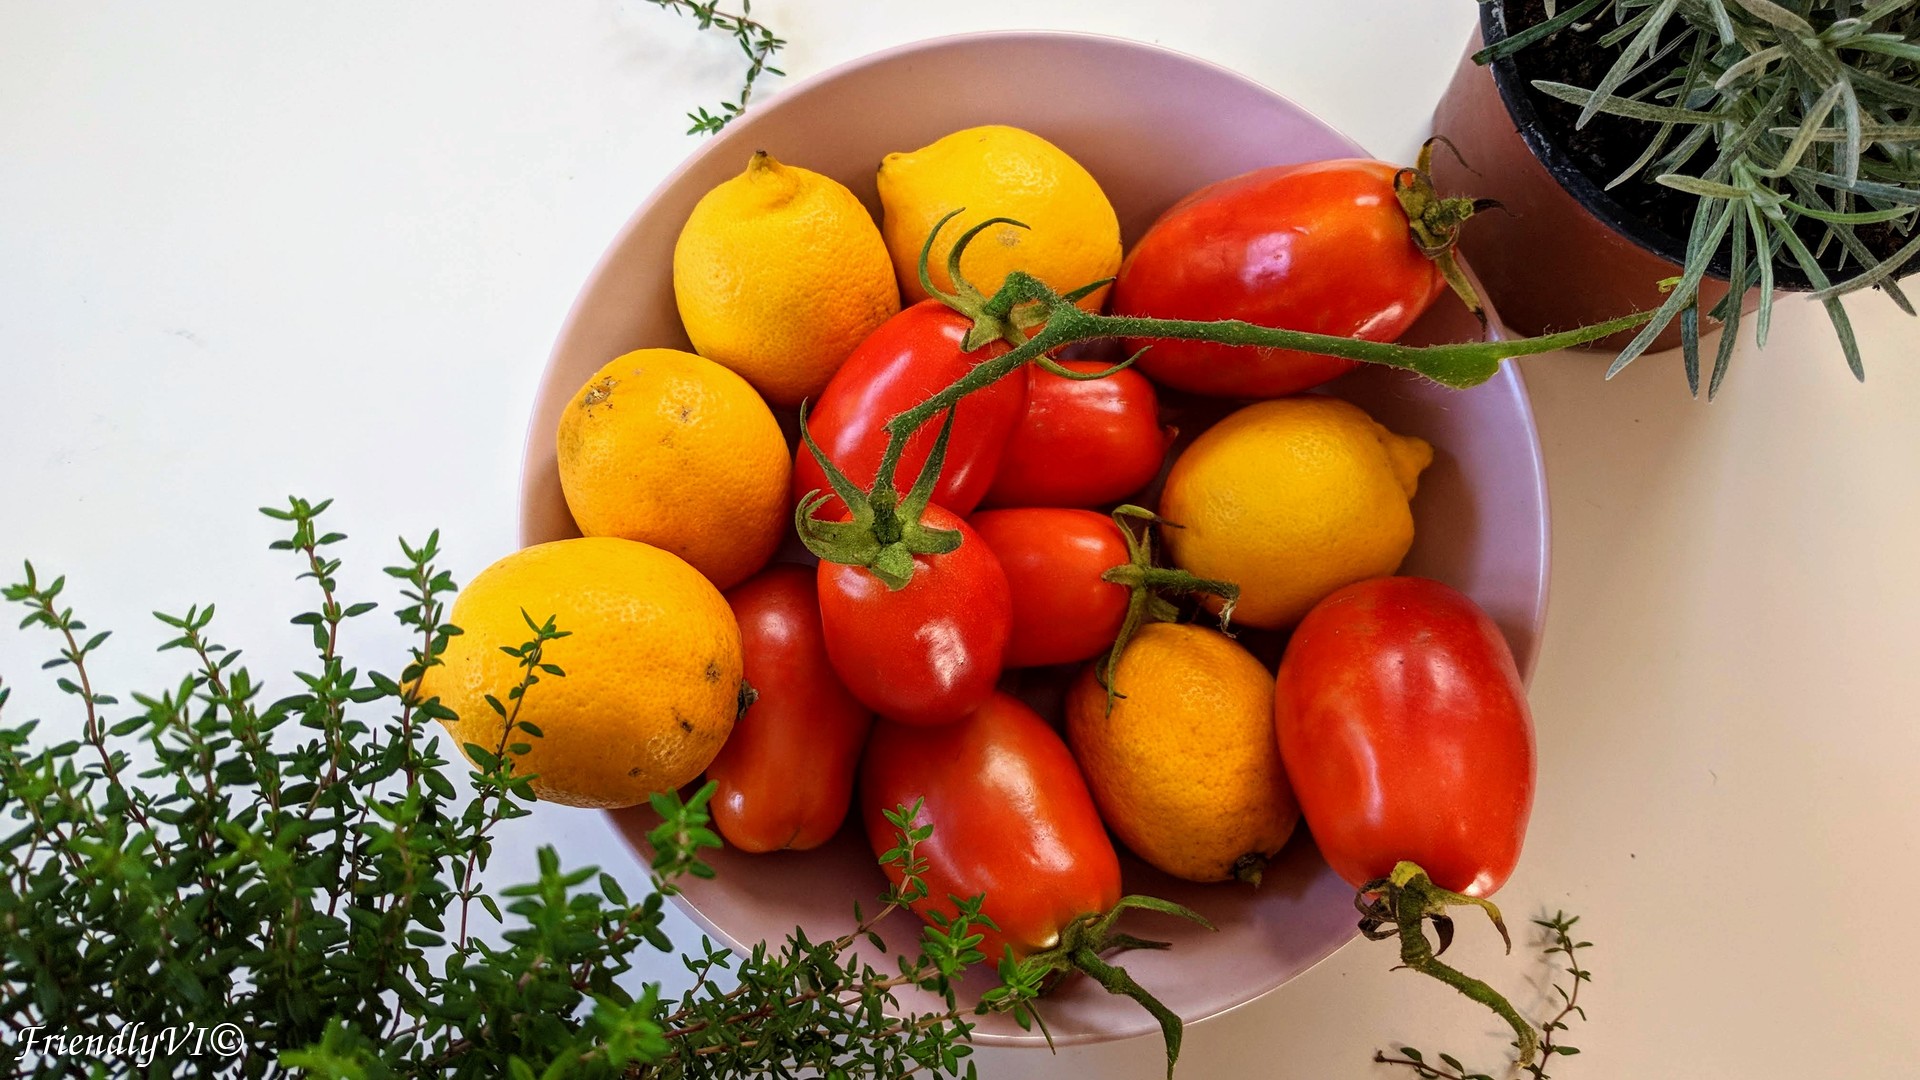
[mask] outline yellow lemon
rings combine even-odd
[[[1155,623],[1144,626],[1122,652],[1112,680],[1119,693],[1109,714],[1107,692],[1097,679],[1098,662],[1087,667],[1070,691],[1067,704],[1067,734],[1104,820],[1127,847],[1160,870],[1189,881],[1257,880],[1269,859],[1287,844],[1300,815],[1284,772],[1273,722],[1275,681],[1256,658],[1220,632],[1189,624]]]
[[[928,298],[918,278],[919,257],[928,237],[942,217],[958,208],[966,211],[943,226],[928,259],[931,278],[941,291],[953,290],[945,262],[955,238],[975,224],[993,217],[1009,217],[1030,227],[1025,230],[999,223],[978,234],[962,254],[961,274],[985,295],[994,293],[1010,271],[1025,270],[1061,293],[1116,275],[1123,255],[1116,211],[1090,173],[1059,148],[1029,131],[991,124],[953,133],[919,150],[886,156],[876,178],[883,211],[882,230],[904,293],[911,301]],[[1107,290],[1103,288],[1079,302],[1089,310],[1098,310]]]
[[[677,239],[673,261],[674,294],[683,324],[695,351],[739,373],[773,404],[787,408],[819,393],[858,343],[901,307],[885,245],[868,211],[847,188],[827,176],[780,163],[764,152],[755,152],[742,174],[715,187],[699,200]]]
[[[1235,582],[1242,589],[1233,619],[1255,627],[1278,628],[1294,625],[1320,599],[1351,582],[1395,573],[1413,543],[1414,525],[1410,507],[1420,473],[1433,461],[1433,448],[1421,438],[1393,434],[1353,404],[1329,397],[1312,395],[1260,402],[1237,411],[1201,435],[1174,463],[1166,482],[1158,512],[1177,527],[1163,529],[1164,542],[1174,564],[1198,576]]]
[[[678,350],[643,349],[620,356],[600,369],[576,394],[563,412],[556,439],[559,472],[564,495],[576,524],[586,536],[611,536],[653,544],[683,559],[723,590],[765,566],[789,527],[788,491],[791,462],[785,438],[768,406],[741,377],[710,360]]]
[[[528,748],[513,757],[516,772],[536,774],[531,785],[540,799],[582,807],[622,807],[644,802],[651,793],[680,787],[698,777],[726,741],[738,711],[743,667],[739,627],[721,593],[683,560],[650,545],[614,538],[580,538],[537,545],[505,557],[481,572],[456,598],[449,620],[464,631],[451,639],[439,665],[427,670],[421,689],[459,714],[447,727],[457,744],[501,754],[522,743]],[[526,619],[552,619],[566,636],[543,644],[540,660],[564,670],[564,677],[542,672],[517,702],[509,695],[525,675],[519,659],[500,650],[534,640]],[[486,703],[491,694],[517,722],[530,723],[539,734],[506,730],[506,720]]]

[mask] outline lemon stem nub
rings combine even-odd
[[[1257,852],[1249,852],[1236,860],[1232,868],[1232,874],[1234,879],[1257,888],[1261,884],[1265,870],[1270,865],[1272,860],[1268,855]]]

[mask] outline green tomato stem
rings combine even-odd
[[[922,521],[943,464],[952,426],[952,413],[942,426],[916,481],[903,500],[893,485],[889,467],[868,492],[861,491],[821,450],[810,433],[806,407],[803,403],[799,419],[801,440],[825,472],[833,494],[814,490],[801,498],[794,510],[795,528],[804,545],[822,561],[866,567],[892,591],[904,588],[913,578],[916,554],[941,554],[955,550],[961,542],[960,531],[931,528]],[[817,511],[836,494],[849,510],[850,521],[839,521],[815,517]]]
[[[903,587],[911,567],[905,564],[910,553],[951,550],[958,540],[941,530],[922,530],[919,521],[939,472],[941,453],[932,455],[905,499],[898,497],[894,476],[908,439],[932,418],[946,413],[949,427],[959,400],[1066,345],[1108,338],[1203,340],[1228,345],[1273,348],[1326,355],[1413,371],[1447,387],[1468,388],[1490,380],[1503,360],[1586,344],[1647,322],[1655,312],[1641,312],[1583,328],[1531,338],[1415,346],[1264,327],[1238,320],[1194,321],[1090,313],[1074,302],[1101,282],[1061,295],[1027,272],[1010,272],[996,293],[986,298],[959,274],[960,251],[988,224],[1025,225],[996,217],[963,233],[948,255],[955,293],[934,295],[974,321],[963,345],[970,353],[998,336],[1013,346],[1007,353],[982,361],[941,391],[887,421],[888,442],[872,489],[858,493],[808,439],[808,450],[821,461],[835,490],[854,514],[852,523],[825,522],[812,516],[824,500],[804,499],[796,511],[796,527],[808,547],[821,559],[870,566],[893,588]],[[938,224],[920,251],[922,282],[932,287],[926,268]],[[1128,622],[1136,627],[1145,613],[1138,588]],[[1022,341],[1017,326],[1038,326],[1032,337]],[[963,211],[955,209],[939,225]]]
[[[1115,508],[1111,517],[1125,539],[1129,561],[1104,571],[1102,580],[1130,589],[1128,604],[1118,633],[1104,656],[1096,661],[1099,681],[1106,692],[1106,713],[1111,715],[1116,699],[1126,696],[1115,687],[1114,676],[1119,660],[1134,636],[1149,622],[1177,620],[1179,612],[1162,594],[1219,596],[1223,602],[1217,618],[1224,633],[1240,593],[1237,583],[1200,578],[1185,571],[1155,566],[1150,527],[1177,527],[1144,508],[1129,504]]]
[[[1110,993],[1127,996],[1139,1003],[1154,1017],[1161,1027],[1167,1058],[1167,1078],[1172,1080],[1183,1037],[1183,1024],[1179,1016],[1145,990],[1123,968],[1106,963],[1092,948],[1081,948],[1072,952],[1072,961],[1075,967],[1094,979]]]
[[[1031,983],[1049,982],[1070,970],[1079,970],[1096,980],[1108,992],[1132,998],[1148,1010],[1161,1027],[1166,1050],[1168,1076],[1171,1080],[1182,1042],[1182,1019],[1133,979],[1123,968],[1105,961],[1100,954],[1120,949],[1164,949],[1168,943],[1141,939],[1113,929],[1120,915],[1129,910],[1147,910],[1182,918],[1211,931],[1215,928],[1209,920],[1185,906],[1154,897],[1130,895],[1122,897],[1107,912],[1083,914],[1062,928],[1058,943],[1049,949],[1028,956],[1018,962],[1026,977],[1019,981]]]
[[[1416,346],[1265,327],[1238,320],[1201,321],[1095,314],[1078,308],[1029,275],[1015,271],[994,299],[1044,305],[1045,323],[1036,335],[1004,355],[984,361],[923,403],[894,417],[886,426],[892,439],[903,441],[927,421],[968,394],[990,384],[1048,352],[1069,344],[1112,338],[1199,340],[1238,346],[1277,348],[1337,357],[1412,371],[1450,388],[1465,389],[1482,384],[1496,374],[1503,360],[1585,345],[1647,322],[1654,312],[1639,312],[1582,328],[1529,338]]]
[[[1488,984],[1440,961],[1424,930],[1426,921],[1432,920],[1440,932],[1443,950],[1451,938],[1451,919],[1445,912],[1451,906],[1475,905],[1487,913],[1511,949],[1511,942],[1498,908],[1489,901],[1438,887],[1418,865],[1404,860],[1396,865],[1390,877],[1368,882],[1361,887],[1362,933],[1372,939],[1398,937],[1401,953],[1401,966],[1434,978],[1494,1012],[1514,1030],[1520,1068],[1530,1065],[1538,1053],[1539,1034],[1506,998]]]

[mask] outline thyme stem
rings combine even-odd
[[[647,0],[653,5],[666,10],[691,16],[702,30],[718,30],[732,36],[746,57],[747,65],[737,100],[721,102],[717,115],[703,107],[686,115],[692,122],[688,134],[715,134],[744,111],[761,76],[785,74],[771,65],[771,60],[787,43],[763,23],[751,17],[751,0],[742,0],[739,14],[720,11],[718,0]]]

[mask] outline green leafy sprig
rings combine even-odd
[[[881,864],[900,868],[903,876],[871,913],[854,907],[855,928],[839,938],[815,943],[797,928],[779,951],[758,944],[740,961],[735,989],[722,992],[717,985],[738,959],[730,951],[705,945],[702,957],[684,959],[697,981],[663,1022],[673,1058],[643,1076],[730,1078],[744,1075],[905,1076],[923,1072],[972,1076],[969,1012],[1014,1011],[1016,1018],[1029,1014],[1038,988],[992,994],[972,1011],[957,1002],[957,980],[969,967],[982,962],[980,928],[994,925],[981,911],[984,896],[956,901],[956,913],[922,928],[917,957],[898,957],[892,972],[875,966],[867,956],[892,957],[877,929],[889,916],[928,895],[924,875],[929,865],[917,850],[932,835],[932,827],[913,825],[919,805],[885,812],[895,831],[896,845],[880,857]],[[895,990],[910,986],[934,993],[941,1005],[926,1013],[901,1013]]]
[[[745,111],[758,80],[764,75],[782,76],[784,72],[770,64],[772,59],[787,43],[763,24],[751,18],[751,0],[741,0],[739,15],[719,11],[720,0],[647,0],[656,6],[692,17],[701,30],[717,30],[731,35],[746,58],[747,67],[737,100],[720,102],[717,113],[701,107],[687,115],[692,124],[688,134],[715,134]]]
[[[1591,947],[1591,942],[1575,940],[1572,931],[1579,918],[1560,911],[1550,918],[1533,920],[1548,936],[1541,955],[1551,963],[1557,957],[1564,958],[1566,966],[1560,969],[1568,976],[1567,982],[1556,980],[1551,984],[1562,1005],[1550,1018],[1539,1023],[1539,1055],[1520,1067],[1533,1080],[1550,1080],[1548,1069],[1558,1057],[1579,1054],[1578,1048],[1559,1041],[1575,1016],[1584,1021],[1587,1013],[1579,1003],[1580,988],[1593,977],[1579,962],[1578,951]],[[1415,1048],[1402,1045],[1393,1055],[1377,1051],[1374,1058],[1376,1063],[1405,1067],[1424,1080],[1494,1080],[1494,1075],[1483,1072],[1469,1072],[1456,1056],[1443,1052],[1430,1056]]]
[[[1704,314],[1724,324],[1708,384],[1710,399],[1722,382],[1739,332],[1745,293],[1761,290],[1754,337],[1764,347],[1769,333],[1776,265],[1797,267],[1815,287],[1855,378],[1865,379],[1859,347],[1840,297],[1867,288],[1880,288],[1909,316],[1916,311],[1896,281],[1920,256],[1920,6],[1904,0],[1580,0],[1482,50],[1475,59],[1485,64],[1570,28],[1613,23],[1598,44],[1616,53],[1605,75],[1590,89],[1542,79],[1532,84],[1542,94],[1581,106],[1578,127],[1602,112],[1648,124],[1647,148],[1609,186],[1650,181],[1697,198],[1680,274],[1654,317],[1613,361],[1610,376],[1644,352],[1662,330],[1679,318],[1687,376],[1696,394],[1700,383],[1700,284],[1717,254],[1726,254],[1730,291]],[[1877,250],[1861,234],[1876,229],[1883,242]]]
[[[467,745],[471,798],[461,798],[429,722],[458,719],[420,685],[458,629],[445,621],[454,581],[439,565],[439,535],[402,547],[400,622],[415,638],[398,676],[352,667],[341,653],[342,628],[376,609],[340,597],[335,546],[346,538],[318,524],[329,504],[294,499],[265,513],[290,527],[273,547],[293,553],[318,602],[292,621],[312,630],[315,664],[290,678],[260,679],[212,635],[212,606],[156,616],[175,634],[162,648],[191,660],[180,680],[127,706],[97,689],[96,657],[109,635],[93,632],[63,603],[64,579],[45,580],[31,567],[3,595],[59,640],[56,684],[83,712],[81,738],[37,746],[35,721],[0,727],[0,1039],[19,1074],[389,1077],[695,1077],[808,1072],[849,1077],[966,1073],[970,1024],[953,988],[959,973],[980,960],[981,897],[960,904],[956,919],[924,929],[914,955],[892,957],[876,927],[923,887],[925,828],[907,829],[889,858],[907,871],[901,886],[847,936],[816,943],[801,932],[738,957],[709,943],[683,961],[696,980],[678,999],[631,976],[641,949],[669,950],[663,902],[681,875],[711,876],[701,853],[720,844],[705,807],[713,789],[655,796],[651,890],[636,902],[595,867],[567,869],[550,846],[537,850],[538,879],[497,891],[482,880],[501,823],[530,813],[531,784],[514,763],[542,733],[518,714],[526,697],[566,672],[551,659],[567,632],[550,619],[527,618],[528,640],[502,649],[518,660],[518,677],[487,703],[506,723],[495,746]],[[142,1056],[75,1052],[69,1039],[102,1046],[125,1030],[189,1033]],[[904,1015],[893,991],[909,984],[935,993],[938,1008]],[[1029,1015],[1037,988],[1013,988],[981,1006]],[[213,1053],[201,1033],[227,1026],[245,1040],[234,1053]],[[267,684],[285,682],[296,691],[266,703]],[[152,765],[137,772],[129,746],[141,744]]]

